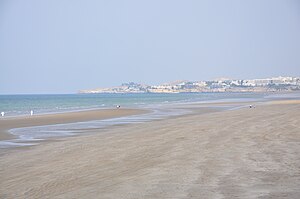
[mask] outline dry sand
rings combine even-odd
[[[273,104],[300,104],[300,100],[277,100],[273,101],[268,102],[270,103]]]
[[[6,117],[0,118],[0,140],[6,140],[12,138],[13,136],[7,132],[9,129],[16,128],[34,126],[38,126],[54,124],[59,124],[79,122],[94,120],[98,120],[118,117],[139,114],[148,112],[144,110],[132,109],[121,109],[104,109],[92,110],[72,112],[53,114],[37,115],[30,116],[14,117]]]
[[[295,103],[275,104],[260,105],[253,109],[245,108],[236,110],[203,114],[194,114],[152,122],[113,127],[94,134],[65,138],[60,141],[44,143],[40,145],[16,151],[11,151],[1,155],[0,168],[0,198],[127,198],[247,198],[300,198],[300,104]]]

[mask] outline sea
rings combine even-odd
[[[192,110],[177,108],[187,104],[213,102],[220,102],[263,101],[272,98],[280,98],[284,96],[266,93],[180,93],[164,94],[142,93],[136,94],[58,94],[36,95],[0,95],[0,111],[5,113],[4,117],[17,117],[29,115],[32,110],[35,115],[58,113],[98,109],[108,109],[115,108],[119,105],[120,107],[143,109],[149,110],[149,113],[136,116],[129,116],[103,120],[63,124],[29,127],[12,129],[8,132],[15,135],[16,139],[0,141],[0,149],[14,147],[39,144],[39,141],[55,137],[68,136],[76,135],[80,133],[82,129],[98,129],[105,128],[109,126],[132,123],[138,123],[161,119],[172,116],[187,114]],[[226,107],[229,108],[237,108],[235,107]]]
[[[31,110],[33,110],[35,114],[43,114],[67,112],[73,111],[98,109],[113,108],[120,104],[121,107],[136,108],[144,108],[174,104],[199,102],[227,100],[251,100],[264,97],[268,94],[261,93],[185,93],[163,94],[143,93],[139,93],[137,94],[54,94],[32,95],[0,95],[0,112],[4,112],[6,116],[22,116],[29,115]]]

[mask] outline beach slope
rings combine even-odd
[[[273,104],[261,105],[251,109],[247,108],[204,114],[194,114],[139,124],[134,124],[109,128],[93,134],[62,139],[58,142],[49,142],[22,150],[8,152],[1,155],[0,168],[0,198],[127,198],[245,198],[281,198],[298,199],[300,195],[300,103],[279,103]]]

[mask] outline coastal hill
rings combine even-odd
[[[300,91],[300,77],[281,77],[276,77],[261,79],[237,80],[234,80],[223,78],[217,80],[203,81],[178,81],[154,86],[142,84],[131,82],[127,83],[123,83],[121,86],[108,88],[101,88],[84,90],[80,90],[79,93],[174,93],[197,92],[265,92],[288,91]]]

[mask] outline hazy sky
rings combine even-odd
[[[123,82],[131,81],[149,84],[157,84],[177,80],[207,80],[220,77],[239,78],[258,78],[274,76],[300,76],[300,0],[242,0],[220,1],[182,0],[80,0],[0,0],[0,94],[19,93],[73,93],[80,89],[85,89],[119,85]]]

